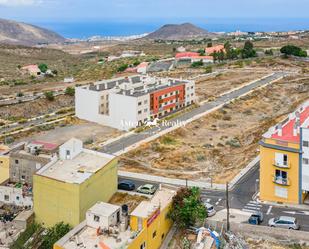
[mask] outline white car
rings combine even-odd
[[[286,216],[281,216],[279,217],[273,218],[269,220],[268,225],[272,227],[286,228],[288,229],[299,230],[300,228],[300,227],[296,219],[297,218]]]
[[[214,209],[213,205],[209,204],[211,203],[204,202],[204,205],[207,211],[207,216],[210,217],[215,215],[216,214],[216,210]]]

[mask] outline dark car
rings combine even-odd
[[[255,212],[257,213],[253,213],[250,217],[248,221],[250,224],[254,224],[258,225],[262,223],[263,221],[263,213],[261,212]]]
[[[126,180],[124,181],[120,181],[118,184],[118,189],[123,190],[131,191],[135,189],[135,185],[132,181]]]

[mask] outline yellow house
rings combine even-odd
[[[0,184],[9,179],[9,154],[8,156],[9,151],[9,147],[8,147],[4,145],[0,145]]]
[[[309,189],[309,115],[309,102],[306,102],[287,118],[264,134],[263,138],[260,142],[260,199],[264,201],[269,201],[273,202],[299,204],[305,202]]]
[[[173,197],[176,193],[175,191],[167,188],[161,188],[150,201],[142,201],[128,217],[124,211],[123,208],[106,203],[98,203],[87,211],[86,220],[77,226],[54,245],[54,249],[70,249],[77,248],[77,244],[86,248],[113,249],[120,248],[125,249],[158,249],[166,237],[172,225],[172,222],[167,215],[170,209]],[[130,228],[126,228],[129,220]]]
[[[81,141],[76,139],[72,139],[59,147],[59,159],[55,158],[36,173],[33,178],[33,193],[34,209],[36,221],[48,227],[60,222],[68,223],[72,226],[76,226],[85,219],[86,211],[98,201],[108,201],[117,190],[117,160],[114,156],[89,150],[82,148],[83,145]]]

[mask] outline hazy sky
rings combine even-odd
[[[111,19],[111,18],[124,20],[143,19],[153,19],[182,20],[216,18],[227,18],[231,17],[242,18],[286,17],[297,18],[309,18],[309,0],[211,0],[0,0],[0,18],[4,18],[25,21],[44,21],[87,20],[91,19],[98,20]]]

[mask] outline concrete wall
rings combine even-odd
[[[83,148],[83,143],[81,140],[75,139],[71,139],[59,147],[59,155],[60,159],[65,160],[70,160],[74,159],[77,155],[81,153]]]
[[[110,118],[111,116],[110,126],[114,127],[121,130],[128,130],[136,127],[136,123],[138,122],[137,111],[137,107],[138,103],[137,98],[130,96],[123,95],[112,93],[109,98],[110,102]]]
[[[9,179],[9,156],[5,155],[0,155],[0,184]]]
[[[309,191],[309,166],[308,164],[304,164],[303,159],[304,158],[309,159],[309,147],[302,146],[302,150],[303,152],[301,160],[302,174],[302,190]],[[304,141],[309,141],[309,128],[301,128],[302,132],[301,133],[302,140],[301,143]]]
[[[10,158],[10,170],[9,168],[10,181],[14,182],[18,182],[25,183],[32,185],[33,179],[33,174],[35,174],[35,172],[41,168],[50,161],[50,159],[37,156],[27,155],[21,155],[18,153],[11,153]]]
[[[305,243],[309,246],[309,232],[302,231],[298,231],[287,229],[276,228],[265,226],[252,225],[244,223],[236,223],[230,222],[230,230],[234,233],[239,233],[242,235],[258,239],[262,238],[266,240],[272,241],[274,242],[283,241],[287,242],[291,244],[295,243],[300,244]],[[226,223],[213,221],[208,221],[205,223],[213,228],[221,229],[222,227],[226,228]]]
[[[6,186],[0,186],[0,202],[7,204],[12,204],[18,206],[33,206],[33,201],[31,196],[23,196],[23,193],[21,188],[18,188]]]

